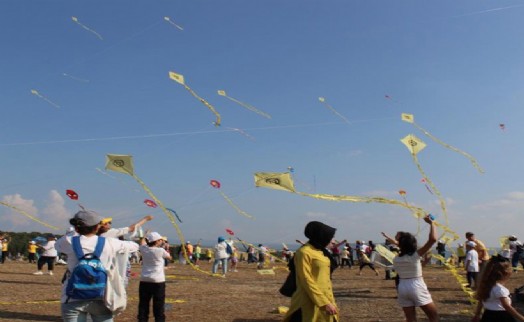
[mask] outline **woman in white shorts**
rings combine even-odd
[[[398,302],[404,312],[407,322],[417,321],[416,314],[416,307],[420,307],[426,314],[430,322],[434,322],[439,320],[437,309],[433,301],[422,276],[422,272],[421,257],[430,250],[437,240],[436,227],[428,214],[423,220],[430,225],[430,229],[428,241],[421,248],[417,250],[417,240],[412,234],[408,233],[400,234],[398,242],[400,250],[399,254],[394,260],[394,268],[399,277],[398,294]]]

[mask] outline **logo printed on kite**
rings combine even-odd
[[[416,144],[418,144],[415,140],[411,139],[408,141],[410,145],[414,147],[418,145]]]
[[[125,164],[124,160],[120,159],[114,159],[116,160],[112,160],[114,161],[112,162],[114,166],[119,167],[124,167],[125,165]]]
[[[269,178],[265,180],[267,182],[265,183],[280,185],[280,179],[276,178]]]

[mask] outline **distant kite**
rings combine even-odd
[[[428,192],[430,192],[432,195],[433,193],[430,188],[427,184],[427,182],[425,178],[422,178],[421,180],[422,184],[423,182]]]
[[[336,110],[329,104],[326,102],[324,97],[318,97],[319,101],[322,103],[330,110],[336,115],[344,121],[345,123],[350,124],[351,124],[349,120],[344,116],[341,114]]]
[[[164,18],[165,22],[166,21],[180,30],[183,31],[184,29],[180,26],[171,20],[170,17],[166,16]]]
[[[79,22],[78,18],[73,16],[72,19],[75,23],[79,25],[86,30],[92,33],[96,36],[101,40],[103,40],[102,36],[98,33],[85,25]]]
[[[406,195],[406,191],[404,190],[400,190],[398,191],[400,195],[401,195],[405,203],[408,204],[407,202]]]
[[[57,108],[60,108],[60,106],[47,98],[39,93],[37,90],[31,89],[31,93],[36,96],[42,99],[53,106]]]
[[[253,106],[249,104],[242,102],[232,97],[228,96],[224,90],[219,90],[217,91],[218,95],[225,97],[234,102],[251,111],[264,117],[268,119],[271,119],[271,116],[268,114],[264,112],[259,110]]]
[[[412,114],[402,113],[401,116],[402,121],[413,124],[413,125],[434,141],[445,147],[462,155],[469,159],[472,164],[480,173],[484,173],[484,171],[479,165],[473,156],[450,145],[440,140],[421,127],[414,121],[414,117]]]
[[[185,89],[190,92],[190,94],[196,98],[203,104],[213,113],[214,113],[216,117],[216,121],[213,123],[216,127],[221,125],[221,117],[220,115],[213,106],[191,89],[188,85],[185,84],[184,76],[171,71],[169,73],[170,80],[171,79],[184,86]]]
[[[157,204],[154,201],[149,199],[145,199],[144,202],[145,205],[152,208],[157,208]]]
[[[235,204],[233,202],[227,195],[220,190],[221,186],[220,182],[216,180],[212,179],[211,181],[210,179],[210,184],[213,188],[217,189],[224,199],[241,215],[251,219],[254,219],[254,217],[241,209]]]
[[[66,73],[62,73],[63,76],[66,77],[67,77],[74,80],[82,82],[89,82],[89,80],[74,76],[70,75]]]
[[[68,189],[67,191],[66,189],[66,195],[72,200],[77,200],[79,199],[79,195],[73,190]]]
[[[398,101],[389,95],[387,93],[386,95],[385,93],[384,98],[394,103],[399,103]]]
[[[503,131],[505,130],[505,124],[499,124],[500,129]]]

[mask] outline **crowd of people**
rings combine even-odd
[[[334,237],[336,229],[319,222],[311,222],[304,228],[308,242],[296,241],[302,245],[295,253],[285,245],[276,257],[263,245],[243,245],[243,250],[238,249],[233,240],[219,236],[214,247],[203,248],[200,241],[194,245],[189,240],[177,247],[170,247],[166,237],[156,232],[143,232],[141,226],[154,218],[150,215],[127,227],[112,228],[112,218],[103,218],[93,211],[81,210],[70,220],[71,230],[59,239],[52,235],[28,241],[27,260],[38,267],[35,275],[53,274],[54,266],[57,262],[67,265],[67,271],[63,278],[61,309],[64,321],[81,321],[90,314],[93,321],[109,321],[126,306],[126,289],[131,271],[131,263],[141,263],[141,270],[139,290],[138,321],[148,321],[151,301],[155,321],[165,321],[165,270],[176,257],[181,264],[191,264],[198,267],[202,260],[211,263],[211,274],[225,278],[228,272],[236,272],[238,261],[245,261],[263,270],[267,262],[278,258],[289,263],[293,281],[290,307],[284,321],[338,321],[338,309],[332,292],[331,277],[335,268],[349,269],[358,266],[358,276],[366,266],[378,276],[377,264],[385,269],[387,279],[395,278],[398,295],[397,301],[408,321],[416,321],[416,307],[420,307],[430,321],[439,321],[438,310],[423,279],[423,266],[430,260],[428,256],[436,243],[437,265],[451,265],[464,268],[469,287],[475,291],[479,303],[472,321],[524,321],[524,317],[512,307],[508,289],[503,284],[520,265],[524,266],[524,245],[514,234],[508,237],[499,254],[490,257],[487,247],[471,232],[465,233],[466,241],[459,244],[455,251],[448,252],[446,243],[437,239],[435,226],[429,215],[423,219],[430,225],[429,238],[420,248],[416,238],[412,233],[399,231],[393,238],[382,232],[386,243],[377,247],[385,247],[395,255],[393,262],[385,266],[375,259],[381,256],[374,241],[357,240],[352,246],[347,240],[337,241]],[[103,292],[94,297],[83,294],[81,278],[75,279],[75,271],[86,261],[93,267],[99,266],[108,272]],[[0,237],[2,251],[2,264],[7,260],[10,238],[7,234]],[[112,290],[110,298],[104,293],[108,288]],[[98,264],[92,265],[93,256]]]

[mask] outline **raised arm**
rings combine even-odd
[[[390,243],[398,246],[398,241],[395,239],[391,237],[384,232],[381,232],[382,236],[386,238]]]
[[[147,222],[153,219],[154,217],[150,215],[149,215],[147,216],[146,216],[136,223],[133,224],[129,226],[129,232],[134,232],[136,228],[141,226]]]
[[[421,256],[422,256],[428,252],[436,242],[437,240],[437,236],[436,227],[433,221],[432,219],[431,221],[430,215],[427,215],[423,220],[429,224],[430,224],[430,228],[428,240],[422,247],[418,249],[417,253]]]

